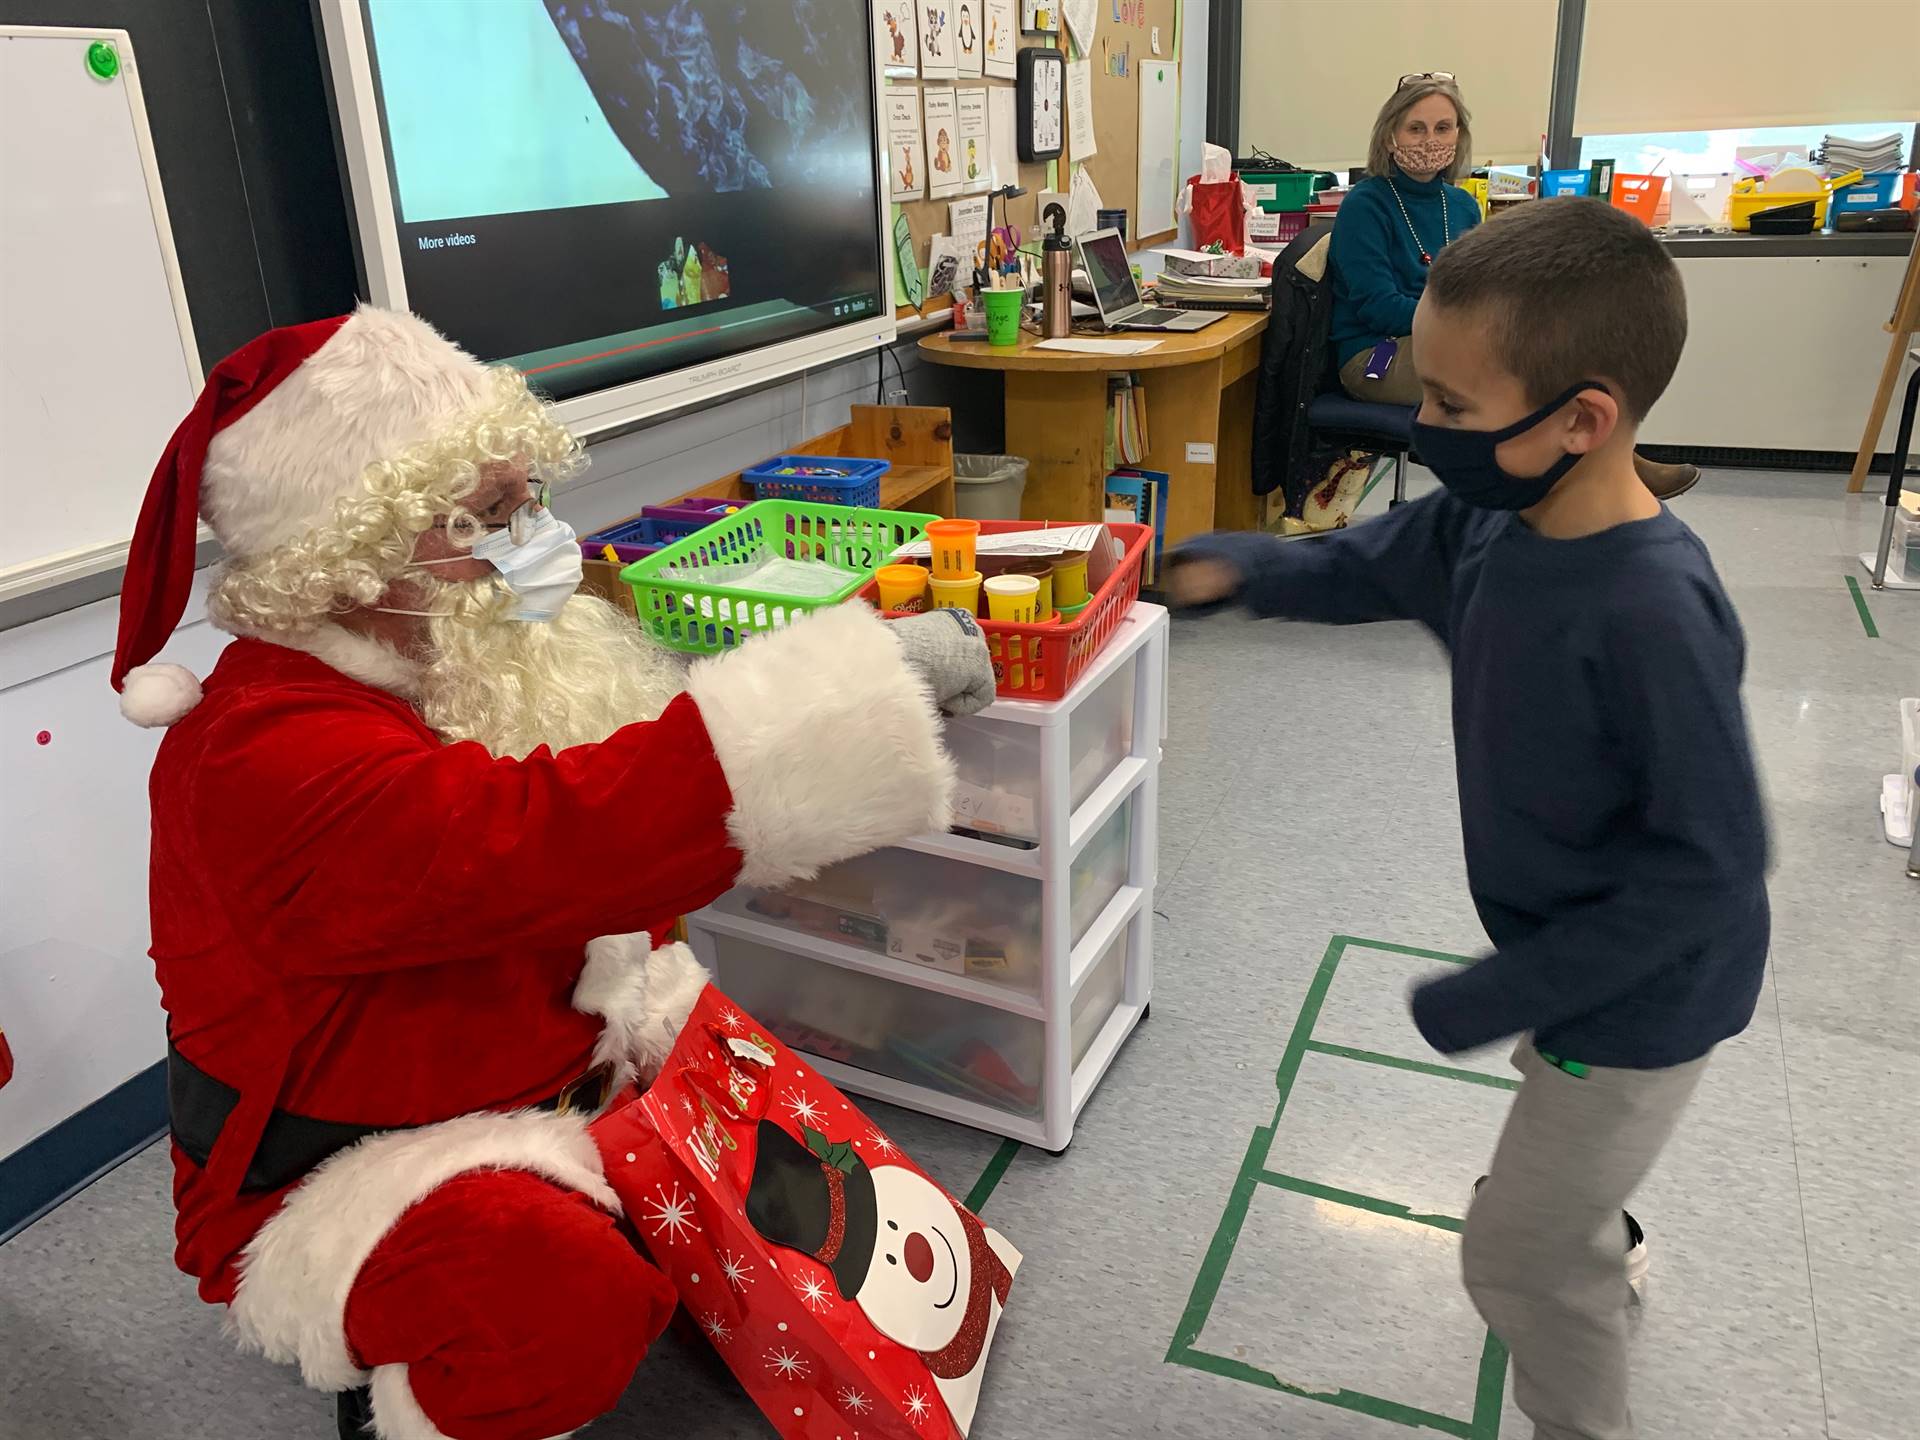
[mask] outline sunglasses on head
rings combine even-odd
[[[1438,71],[1409,74],[1401,76],[1398,83],[1398,88],[1404,88],[1410,85],[1428,81],[1447,83],[1454,83],[1458,77],[1452,72]]]

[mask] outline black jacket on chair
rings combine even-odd
[[[1264,337],[1256,394],[1252,455],[1252,487],[1255,494],[1266,495],[1279,488],[1286,493],[1286,515],[1300,517],[1308,492],[1325,471],[1328,456],[1316,456],[1306,418],[1307,406],[1334,376],[1329,339],[1333,288],[1324,270],[1332,219],[1316,219],[1281,252],[1273,267],[1271,317]],[[1318,247],[1320,279],[1311,278],[1299,268]]]

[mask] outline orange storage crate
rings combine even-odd
[[[1660,211],[1667,190],[1667,177],[1663,175],[1639,175],[1616,172],[1609,200],[1613,206],[1633,215],[1651,228],[1661,223]]]
[[[1048,624],[1018,624],[979,619],[993,657],[997,692],[1002,698],[1036,701],[1056,701],[1064,698],[1095,657],[1103,649],[1140,596],[1144,563],[1154,532],[1146,525],[1108,522],[1105,529],[1124,547],[1113,571],[1075,619]],[[981,521],[981,534],[992,535],[1061,527],[1044,522]],[[878,609],[878,584],[871,581],[858,595]]]

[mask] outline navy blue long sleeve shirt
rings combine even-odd
[[[1449,1054],[1529,1031],[1545,1052],[1601,1067],[1654,1068],[1689,1062],[1747,1026],[1760,989],[1769,936],[1765,820],[1739,691],[1746,657],[1743,632],[1702,543],[1671,511],[1571,541],[1541,538],[1515,514],[1473,509],[1439,491],[1376,520],[1320,538],[1283,542],[1266,535],[1214,535],[1193,543],[1181,556],[1224,558],[1241,571],[1244,601],[1259,615],[1334,623],[1415,619],[1450,649],[1458,786],[1470,889],[1495,953],[1415,991],[1413,1016],[1426,1039]]]

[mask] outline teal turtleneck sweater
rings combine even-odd
[[[1429,267],[1421,259],[1422,249],[1435,256],[1448,238],[1456,238],[1481,222],[1478,204],[1469,193],[1438,178],[1421,183],[1408,178],[1395,168],[1389,176],[1368,178],[1354,187],[1339,208],[1330,244],[1330,270],[1334,284],[1330,336],[1338,365],[1385,339],[1408,335]]]

